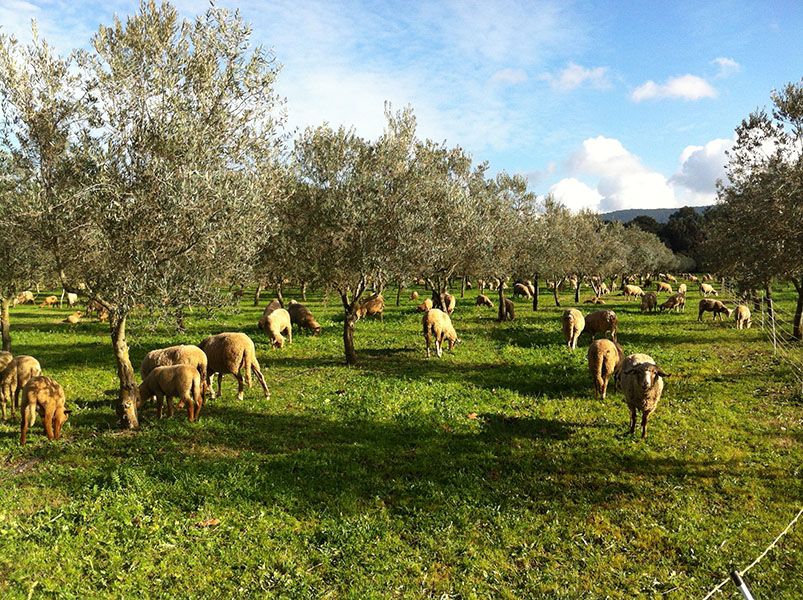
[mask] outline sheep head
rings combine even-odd
[[[642,363],[629,367],[623,371],[624,375],[633,374],[644,391],[651,389],[659,377],[670,377],[661,368],[654,364],[648,363]]]

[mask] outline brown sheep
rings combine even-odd
[[[445,304],[445,308],[446,312],[450,315],[454,312],[456,304],[456,297],[448,293],[445,293],[444,296]]]
[[[638,297],[642,297],[644,294],[643,290],[639,286],[627,284],[623,286],[622,294],[625,298]]]
[[[523,283],[514,284],[513,296],[515,297],[519,296],[530,299],[533,295],[528,286]]]
[[[587,354],[588,367],[594,382],[596,396],[605,400],[610,377],[614,375],[614,390],[616,390],[617,380],[624,358],[623,348],[618,344],[606,339],[592,341]]]
[[[238,382],[238,399],[243,400],[244,379],[240,372],[245,369],[245,376],[249,389],[251,388],[251,370],[259,381],[264,391],[265,397],[269,397],[270,393],[266,384],[256,357],[254,343],[246,334],[235,332],[227,332],[205,338],[198,346],[206,353],[208,362],[207,380],[206,384],[210,389],[210,393],[214,398],[214,391],[211,385],[211,378],[214,373],[218,373],[218,395],[220,395],[222,375],[229,372],[234,375]]]
[[[658,281],[656,285],[657,285],[657,293],[666,292],[670,294],[674,293],[670,284],[662,281]]]
[[[57,306],[59,300],[57,296],[52,295],[46,297],[43,302],[39,306],[39,308],[49,307],[53,307],[53,308]]]
[[[421,304],[416,307],[416,310],[420,312],[424,312],[430,310],[433,306],[433,302],[430,298],[426,298]]]
[[[383,321],[383,313],[385,305],[384,300],[381,294],[375,294],[358,302],[356,310],[357,318],[365,318],[372,315],[374,316],[378,315],[380,320]]]
[[[410,300],[413,301],[418,299],[419,297],[419,295],[417,291],[413,291],[410,296]]]
[[[490,308],[494,308],[493,302],[486,296],[482,294],[479,294],[476,299],[475,306],[484,306]]]
[[[505,309],[505,313],[506,319],[511,321],[515,319],[515,306],[513,301],[508,298],[504,298]]]
[[[751,315],[750,311],[748,307],[744,305],[740,305],[735,309],[735,313],[734,317],[736,322],[736,328],[741,329],[750,328],[752,324]]]
[[[166,348],[154,350],[150,352],[144,357],[140,367],[140,376],[144,381],[153,369],[160,366],[183,365],[189,365],[197,370],[201,379],[202,394],[205,398],[208,364],[207,354],[196,345],[177,345]],[[141,397],[140,404],[145,399]]]
[[[270,341],[271,347],[283,348],[285,339],[283,336],[287,336],[288,343],[292,343],[292,322],[289,312],[282,308],[275,310],[268,315],[267,320],[263,327],[263,331],[268,337]]]
[[[62,320],[61,322],[64,323],[74,324],[79,322],[81,317],[83,313],[80,311],[76,311],[76,312]]]
[[[690,282],[697,282],[700,280],[695,275],[691,274],[689,274],[687,278]]]
[[[686,298],[685,294],[679,292],[672,295],[663,303],[659,307],[660,311],[675,309],[676,312],[685,311],[686,302]]]
[[[322,333],[322,328],[319,323],[315,320],[310,310],[305,306],[291,299],[288,310],[292,324],[295,324],[302,328],[308,329],[314,336],[318,336]]]
[[[642,439],[646,438],[647,423],[650,415],[656,408],[661,396],[664,385],[662,378],[670,376],[656,365],[654,360],[646,354],[632,354],[625,358],[621,370],[621,385],[625,400],[630,412],[630,434],[634,433],[636,424],[636,412],[640,411],[642,415]]]
[[[460,342],[448,314],[438,309],[432,309],[425,312],[422,318],[423,333],[426,343],[426,357],[431,358],[430,350],[431,336],[434,336],[436,353],[439,358],[442,357],[442,348],[444,339],[448,340],[449,344],[449,350],[452,351],[455,345]]]
[[[601,305],[605,305],[606,303],[605,301],[598,297],[592,297],[594,298],[586,299],[583,303],[590,304]]]
[[[180,403],[188,405],[189,421],[194,421],[198,418],[203,402],[202,385],[200,375],[194,366],[183,364],[178,365],[160,366],[153,368],[139,387],[139,397],[138,408],[144,398],[156,397],[157,409],[157,418],[162,419],[163,398],[167,397],[168,411],[168,416],[173,417],[173,397],[180,398]]]
[[[11,416],[14,417],[16,408],[19,407],[21,392],[27,382],[31,379],[41,375],[41,367],[39,363],[35,358],[25,355],[15,356],[0,373],[0,404],[2,408],[2,419],[6,420],[6,409],[7,403],[11,402]]]
[[[653,312],[657,305],[657,296],[655,292],[650,291],[644,294],[641,301],[640,312],[648,311]]]
[[[16,296],[12,302],[12,306],[17,306],[15,305],[28,303],[35,304],[35,299],[34,294],[30,291],[23,291]]]
[[[725,306],[721,301],[705,298],[700,300],[698,307],[698,321],[702,321],[702,316],[704,312],[713,312],[713,320],[716,320],[719,316],[719,320],[723,320],[723,314],[730,318],[732,311]]]
[[[703,296],[707,297],[712,294],[717,297],[718,295],[717,291],[710,284],[706,283],[701,283],[699,290]]]
[[[590,334],[593,340],[597,333],[602,333],[604,337],[606,332],[610,330],[612,339],[615,343],[617,339],[616,335],[618,324],[618,319],[614,311],[610,310],[597,310],[585,316],[585,327],[583,331]]]
[[[21,408],[22,415],[20,445],[26,445],[26,437],[27,429],[34,425],[37,412],[43,420],[47,437],[51,441],[60,437],[62,428],[72,411],[65,410],[65,394],[61,385],[49,377],[37,376],[29,380],[22,389]]]
[[[576,309],[566,309],[562,315],[561,321],[563,334],[569,349],[576,349],[578,340],[580,335],[584,329],[585,325],[585,320],[581,312]]]
[[[264,309],[262,317],[259,319],[258,324],[259,329],[264,331],[265,327],[267,323],[268,316],[274,311],[282,307],[282,306],[278,299],[274,299]]]

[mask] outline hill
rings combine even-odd
[[[609,221],[618,221],[626,223],[639,216],[643,215],[650,216],[660,223],[667,223],[670,216],[679,209],[677,208],[662,208],[660,209],[626,209],[600,214],[603,219]],[[700,206],[698,207],[692,207],[698,212],[702,214],[709,206]]]

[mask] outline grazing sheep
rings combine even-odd
[[[262,316],[258,322],[258,327],[264,331],[269,315],[274,311],[278,309],[282,308],[282,306],[278,299],[274,299],[266,306],[263,312]]]
[[[456,304],[456,297],[448,293],[445,293],[444,295],[446,312],[450,315],[454,312]]]
[[[616,383],[624,358],[623,348],[619,344],[606,339],[592,341],[587,354],[588,367],[594,382],[596,396],[605,399],[609,380],[612,375],[614,376],[614,390],[616,390]]]
[[[419,298],[419,295],[417,291],[413,291],[410,296],[410,299],[411,301],[416,300]]]
[[[83,313],[80,311],[76,311],[76,312],[71,315],[70,315],[61,321],[62,323],[66,323],[73,324],[78,323]]]
[[[709,273],[705,274],[704,274],[701,279],[702,282],[713,282],[714,279],[713,276]]]
[[[621,370],[621,385],[625,400],[630,412],[630,434],[634,433],[636,424],[636,411],[640,411],[642,415],[642,440],[646,438],[647,423],[650,414],[655,410],[660,399],[664,385],[662,378],[670,376],[654,363],[656,362],[647,354],[632,354],[625,358]]]
[[[585,320],[580,310],[573,309],[567,309],[563,312],[561,321],[563,334],[569,349],[576,349],[578,339],[585,326]]]
[[[485,306],[489,308],[493,308],[494,306],[492,301],[486,296],[482,294],[479,294],[476,299],[475,306]]]
[[[636,298],[644,296],[644,292],[639,286],[627,284],[623,286],[622,295],[627,299],[634,297]]]
[[[315,320],[310,310],[305,306],[293,300],[291,300],[288,307],[288,311],[292,325],[295,324],[302,328],[308,329],[314,336],[318,336],[322,333],[322,328],[319,323]]]
[[[37,412],[43,420],[47,437],[51,441],[60,437],[62,428],[72,411],[65,410],[65,394],[61,385],[51,378],[42,376],[37,376],[30,379],[22,389],[21,408],[21,429],[20,446],[26,445],[26,430],[34,425]]]
[[[59,300],[57,296],[52,295],[46,297],[43,302],[39,306],[39,308],[50,307],[55,307],[58,303]]]
[[[685,311],[686,301],[686,294],[678,292],[671,296],[663,303],[659,307],[660,311],[675,309],[676,312]]]
[[[601,282],[599,286],[599,291],[600,295],[605,295],[610,293],[610,291],[608,287],[605,282]]]
[[[274,310],[268,317],[263,329],[264,333],[268,336],[272,348],[276,347],[283,348],[285,339],[283,336],[287,336],[288,343],[292,343],[292,322],[288,311],[282,308]]]
[[[202,388],[201,393],[205,398],[208,364],[207,354],[196,345],[177,345],[171,347],[150,351],[143,359],[140,369],[141,377],[144,381],[153,369],[160,366],[189,365],[197,370],[201,379]]]
[[[448,314],[438,309],[430,309],[423,314],[422,321],[423,333],[426,343],[426,357],[430,358],[430,350],[431,336],[434,336],[436,353],[439,358],[442,357],[442,348],[444,339],[448,340],[449,344],[449,350],[452,351],[455,345],[460,342]]]
[[[245,369],[245,376],[250,390],[251,386],[251,370],[259,381],[264,391],[265,397],[269,397],[270,393],[266,384],[256,357],[254,343],[246,334],[235,332],[227,332],[205,338],[199,345],[207,356],[208,366],[206,385],[210,388],[210,393],[214,399],[214,391],[211,385],[211,378],[214,373],[218,373],[218,395],[220,395],[222,376],[227,373],[233,374],[238,382],[238,399],[243,400],[244,378],[240,373],[241,369]]]
[[[2,412],[2,418],[6,421],[6,409],[7,403],[11,402],[11,417],[15,415],[16,408],[19,407],[20,395],[25,384],[32,378],[41,375],[41,367],[39,363],[35,358],[25,355],[21,355],[11,359],[0,373],[0,404]]]
[[[513,296],[515,297],[519,296],[530,299],[533,295],[529,288],[525,284],[521,283],[515,283],[514,286]]]
[[[510,299],[505,297],[504,301],[505,309],[505,320],[511,320],[509,321],[515,320],[515,307],[514,302]]]
[[[685,295],[687,291],[687,286],[685,283],[681,283],[678,287],[677,293],[683,294]]]
[[[641,301],[640,312],[648,311],[653,312],[657,305],[657,294],[651,291],[644,294]]]
[[[152,369],[139,387],[139,395],[138,408],[144,398],[156,397],[157,409],[157,418],[162,418],[163,399],[167,397],[168,411],[168,416],[173,417],[173,397],[180,398],[180,404],[187,404],[190,422],[197,419],[203,403],[203,397],[201,377],[198,371],[194,366],[186,364],[176,364],[167,366],[159,366]]]
[[[677,278],[670,274],[662,274],[661,277],[664,281],[673,283],[677,283]]]
[[[604,337],[607,331],[611,331],[611,337],[614,343],[617,339],[616,335],[618,326],[618,318],[614,311],[610,310],[597,310],[585,316],[585,326],[583,331],[591,334],[592,340],[594,339],[597,333],[602,333]]]
[[[599,297],[592,297],[594,298],[585,299],[583,303],[587,304],[604,305],[607,303]]]
[[[0,351],[0,373],[4,370],[13,359],[12,353],[5,351]]]
[[[717,291],[710,284],[706,283],[701,283],[699,290],[702,295],[706,297],[712,294],[717,297],[718,295]]]
[[[28,303],[35,304],[35,299],[34,294],[30,291],[23,291],[16,296],[12,302],[12,306],[17,306],[15,305]]]
[[[73,307],[77,304],[78,300],[78,298],[77,294],[67,292],[65,298],[66,296],[68,307],[72,308]]]
[[[656,285],[657,285],[657,293],[661,293],[663,291],[668,292],[666,293],[672,294],[673,292],[672,288],[670,284],[662,281],[658,281]]]
[[[698,321],[702,321],[702,316],[704,312],[713,312],[713,320],[716,320],[719,316],[719,320],[723,320],[723,314],[730,318],[732,311],[725,306],[721,301],[705,298],[700,300],[698,307],[699,307],[698,314]]]
[[[687,277],[687,279],[691,282],[697,282],[700,280],[695,275],[691,274],[690,273]]]
[[[359,301],[356,310],[357,318],[365,318],[372,315],[379,316],[380,321],[383,321],[383,311],[385,306],[384,299],[381,294],[374,294],[365,299]]]
[[[426,298],[421,304],[416,307],[416,310],[420,312],[424,312],[429,310],[432,309],[433,305],[431,298]]]
[[[735,317],[736,325],[737,329],[741,329],[750,328],[752,324],[751,313],[748,307],[744,305],[739,305],[735,310],[734,319]]]

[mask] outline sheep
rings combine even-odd
[[[521,283],[515,283],[514,286],[513,297],[521,296],[530,299],[533,295],[530,290],[525,284]]]
[[[475,306],[485,306],[489,308],[493,308],[494,306],[493,302],[486,296],[482,294],[479,294],[476,299]]]
[[[681,283],[678,287],[677,293],[683,294],[685,295],[687,291],[687,286],[685,283]]]
[[[431,309],[432,309],[433,305],[431,298],[426,298],[421,304],[416,307],[416,310],[420,312],[425,312]]]
[[[750,328],[752,324],[751,313],[748,307],[744,305],[739,305],[735,310],[734,316],[736,323],[736,328],[741,329]]]
[[[263,330],[270,340],[271,347],[283,348],[285,339],[282,334],[287,336],[288,343],[292,343],[292,322],[289,312],[282,308],[274,310],[267,318],[267,322],[263,325]]]
[[[657,305],[657,294],[651,291],[644,294],[641,301],[640,312],[648,311],[653,312]]]
[[[411,294],[409,299],[412,301],[417,300],[419,297],[419,295],[417,291],[413,291]]]
[[[608,287],[605,282],[601,282],[599,286],[599,291],[600,295],[605,295],[610,293],[610,291]]]
[[[143,398],[156,397],[157,409],[157,418],[162,419],[163,398],[167,397],[168,411],[168,416],[173,417],[173,397],[180,398],[180,404],[187,404],[189,415],[189,421],[193,422],[198,418],[203,402],[203,386],[199,372],[194,366],[187,364],[175,364],[166,366],[158,366],[152,369],[139,386],[139,392],[138,409]]]
[[[589,299],[584,300],[584,303],[589,304],[601,305],[605,305],[607,303],[606,302],[598,297],[594,297]]]
[[[19,405],[21,391],[27,382],[32,378],[41,375],[41,367],[39,363],[35,358],[25,355],[21,355],[11,359],[0,374],[0,404],[2,412],[2,418],[6,421],[6,409],[7,403],[11,402],[11,416],[14,417],[16,409]]]
[[[659,307],[660,311],[675,309],[676,312],[685,311],[686,302],[686,298],[685,294],[679,292],[672,295],[663,303]]]
[[[591,334],[593,340],[597,333],[602,333],[604,337],[607,331],[611,331],[611,339],[615,342],[617,339],[616,335],[618,326],[618,318],[614,311],[610,310],[597,310],[585,316],[585,327],[583,331]]]
[[[35,299],[34,294],[30,291],[23,291],[16,296],[12,302],[12,306],[17,306],[15,305],[28,303],[35,304]]]
[[[268,316],[274,311],[282,307],[282,306],[278,299],[274,299],[266,306],[263,312],[262,316],[258,322],[259,329],[264,330],[267,323]]]
[[[714,279],[713,276],[709,273],[705,274],[701,277],[702,282],[713,282]]]
[[[62,323],[66,323],[73,324],[78,323],[83,313],[80,311],[76,311],[76,312],[70,315],[61,321]]]
[[[54,309],[57,304],[59,300],[57,296],[51,295],[52,296],[47,296],[41,304],[39,304],[39,308],[49,307],[53,307]]]
[[[719,320],[723,320],[723,314],[725,314],[729,319],[733,311],[726,307],[723,302],[717,300],[707,299],[704,298],[700,300],[698,307],[698,321],[702,321],[702,317],[703,313],[708,311],[713,312],[713,320],[716,320],[719,316]]]
[[[67,300],[68,307],[72,308],[73,307],[77,304],[78,300],[78,298],[77,294],[68,292],[65,296]]]
[[[452,295],[447,292],[444,295],[445,305],[446,311],[450,316],[454,312],[456,304],[456,298]]]
[[[585,326],[585,320],[581,312],[576,309],[566,309],[562,315],[561,321],[563,334],[569,349],[576,349],[578,339]]]
[[[211,378],[214,373],[218,373],[218,395],[220,395],[222,376],[227,373],[233,374],[238,382],[238,401],[243,399],[244,378],[240,373],[241,369],[245,369],[245,376],[250,390],[251,386],[251,370],[259,381],[264,391],[265,397],[269,397],[270,393],[264,379],[256,356],[254,343],[246,334],[235,332],[226,332],[216,335],[207,337],[198,345],[206,354],[208,362],[207,380],[206,384],[210,389],[211,395],[214,399],[214,391],[211,386]]]
[[[315,320],[310,310],[305,306],[293,300],[291,300],[288,307],[288,311],[292,325],[295,324],[302,328],[308,329],[314,336],[318,336],[322,333],[322,328],[319,323]]]
[[[670,274],[664,274],[663,273],[662,278],[664,281],[673,283],[677,283],[677,278]]]
[[[605,400],[609,378],[614,375],[614,390],[616,390],[616,384],[621,368],[624,357],[623,349],[621,345],[606,339],[592,341],[587,354],[588,366],[594,383],[596,396]]]
[[[72,411],[65,410],[65,394],[62,386],[50,377],[37,376],[30,379],[22,389],[21,408],[21,430],[20,445],[25,446],[27,429],[34,425],[37,412],[43,420],[47,437],[51,441],[60,437],[62,428]]]
[[[638,297],[642,297],[644,294],[643,290],[639,286],[627,284],[623,286],[622,294],[625,298]]]
[[[455,345],[460,342],[448,314],[441,310],[433,308],[425,312],[422,318],[423,333],[426,343],[426,357],[431,358],[430,350],[431,336],[434,336],[436,353],[439,358],[442,357],[442,350],[444,338],[449,341],[449,350],[452,351]]]
[[[640,411],[642,415],[642,440],[646,439],[647,422],[650,414],[655,410],[660,399],[664,385],[662,377],[669,377],[655,362],[651,357],[645,354],[633,354],[625,357],[621,370],[621,386],[625,400],[630,412],[630,434],[635,433],[636,419],[636,411]]]
[[[12,353],[5,351],[0,351],[0,373],[4,370],[13,359]]]
[[[376,293],[365,299],[359,301],[356,310],[357,318],[365,318],[370,315],[379,316],[380,321],[383,321],[384,299],[381,294]]]
[[[700,293],[705,297],[707,297],[712,294],[717,297],[718,295],[717,291],[710,284],[706,283],[702,283],[699,288]]]
[[[692,274],[687,275],[687,279],[691,282],[697,282],[699,281],[698,277]]]
[[[663,290],[671,295],[673,292],[672,288],[670,284],[662,281],[658,281],[660,282],[657,282],[657,293],[661,293]]]
[[[90,314],[91,312],[95,312],[97,317],[100,322],[104,322],[109,319],[110,314],[106,307],[104,306],[96,300],[92,300],[88,302],[86,312],[85,314]]]
[[[506,320],[511,320],[509,321],[515,320],[515,306],[513,301],[508,298],[504,298],[505,310],[505,316]]]
[[[196,345],[177,345],[166,348],[154,350],[145,355],[140,366],[140,376],[144,381],[153,369],[160,366],[183,365],[189,365],[197,370],[201,379],[202,388],[201,393],[205,398],[208,364],[207,354]]]

